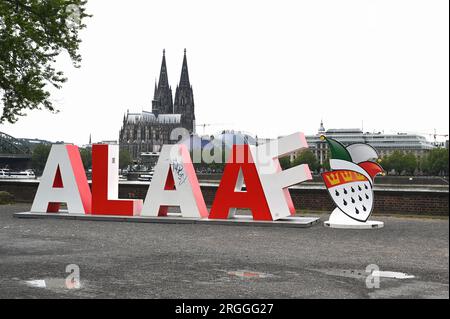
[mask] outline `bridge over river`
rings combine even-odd
[[[0,168],[8,167],[9,168],[18,168],[22,169],[30,167],[32,154],[31,147],[29,143],[25,140],[15,138],[5,133],[0,132]]]

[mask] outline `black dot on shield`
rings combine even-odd
[[[344,198],[343,202],[344,206],[347,206],[347,202]]]
[[[363,204],[363,208],[364,212],[368,210],[367,209]]]
[[[355,210],[356,214],[359,214],[359,211],[356,207]]]
[[[340,195],[338,191],[336,189],[335,191],[335,195],[338,196]]]
[[[353,197],[351,199],[352,204],[353,203],[355,203],[355,201]]]
[[[361,185],[360,187],[358,184],[358,190],[361,191],[362,191]]]
[[[344,188],[343,192],[344,190],[344,194],[347,194],[348,193],[346,189]]]
[[[366,193],[365,195],[366,199],[369,199],[369,197]]]
[[[355,192],[355,190],[352,186],[351,188],[351,191],[354,192]]]
[[[366,190],[368,189],[368,186],[366,185],[364,185]]]
[[[358,195],[359,201],[362,201],[363,200],[361,196]]]

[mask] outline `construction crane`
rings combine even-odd
[[[432,136],[433,138],[435,146],[436,145],[438,144],[437,139],[437,137],[443,137],[445,138],[449,136],[448,134],[438,134],[436,130],[437,129],[434,129],[434,133],[420,133],[425,135]]]
[[[203,127],[203,135],[205,135],[205,133],[206,127],[213,126],[229,125],[229,122],[228,124],[226,123],[204,123],[202,124],[196,124],[196,127]]]
[[[437,137],[443,137],[445,138],[449,136],[449,134],[438,134],[436,129],[434,129],[434,133],[424,132],[408,132],[410,133],[422,135],[424,135],[428,136],[433,137],[434,143],[436,145],[438,144],[437,139]]]
[[[443,137],[445,138],[449,136],[448,134],[437,134],[436,132],[436,128],[434,131],[434,134],[431,135],[434,137],[434,141],[436,144],[437,140],[436,142],[437,139],[437,136]]]

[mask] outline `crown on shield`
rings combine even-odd
[[[326,176],[326,177],[331,185],[336,185],[340,183],[340,179],[338,174],[336,173],[331,173],[327,175]]]
[[[350,171],[345,171],[341,172],[341,175],[345,182],[350,182],[354,180],[354,173]]]

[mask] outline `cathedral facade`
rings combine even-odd
[[[128,150],[133,160],[137,160],[141,159],[141,154],[148,152],[159,152],[163,144],[173,144],[177,142],[176,140],[171,140],[170,135],[173,130],[177,128],[184,128],[191,134],[195,134],[195,115],[193,91],[189,79],[186,52],[185,48],[180,79],[179,83],[176,88],[174,99],[172,93],[172,89],[169,84],[167,68],[164,49],[158,84],[155,83],[154,93],[151,112],[143,111],[140,113],[132,113],[128,112],[124,115],[122,127],[120,131],[119,138],[120,148]]]

